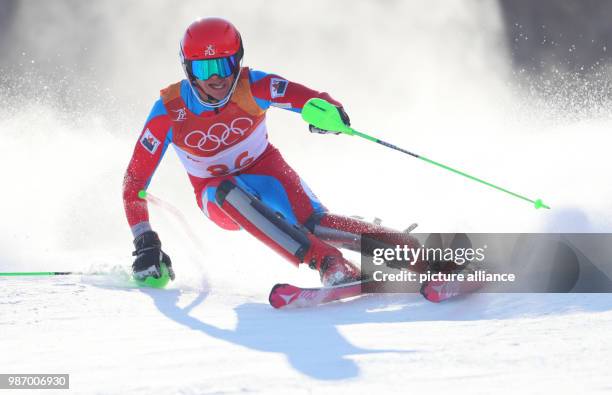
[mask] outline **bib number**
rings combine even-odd
[[[212,176],[217,177],[224,176],[229,174],[234,171],[238,170],[247,166],[251,164],[254,160],[254,158],[249,156],[248,151],[244,151],[235,158],[232,170],[228,165],[224,164],[215,164],[208,167],[207,170]]]

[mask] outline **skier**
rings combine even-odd
[[[187,78],[163,89],[141,132],[125,175],[123,193],[125,212],[134,237],[135,255],[133,274],[135,279],[158,278],[166,273],[173,280],[174,274],[170,257],[161,249],[162,243],[148,222],[147,201],[139,197],[139,191],[146,189],[168,146],[172,144],[187,172],[193,186],[197,203],[206,216],[222,228],[228,230],[245,230],[294,264],[305,263],[319,272],[323,285],[327,286],[359,280],[361,271],[344,257],[337,247],[346,247],[359,251],[360,234],[377,233],[387,242],[416,245],[415,238],[387,234],[393,230],[352,218],[330,213],[299,176],[285,161],[278,150],[268,140],[265,115],[271,106],[299,113],[310,98],[322,98],[336,106],[344,123],[351,124],[342,104],[327,93],[314,90],[276,75],[242,67],[243,45],[239,32],[230,22],[219,18],[205,18],[193,22],[187,29],[180,43],[180,58]],[[335,133],[309,126],[310,132]]]

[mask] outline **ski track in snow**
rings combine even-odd
[[[197,210],[190,185],[174,153],[168,150],[149,190],[179,208],[199,241],[193,242],[173,215],[151,206],[151,220],[174,263],[178,277],[168,290],[139,289],[125,284],[133,247],[123,212],[120,188],[125,168],[157,86],[151,87],[151,76],[122,68],[116,84],[128,80],[142,91],[143,110],[124,123],[91,112],[67,114],[42,103],[0,110],[2,189],[0,209],[0,270],[112,271],[110,277],[0,278],[0,373],[70,373],[71,393],[95,394],[343,393],[599,393],[610,393],[612,294],[480,294],[437,305],[425,301],[418,295],[373,295],[312,309],[276,311],[267,304],[268,291],[277,281],[312,287],[318,283],[317,275],[306,268],[295,269],[244,233],[220,231]],[[217,4],[210,10],[234,20],[248,40],[248,64],[324,89],[345,101],[355,127],[408,149],[550,204],[554,210],[534,210],[526,203],[357,138],[311,135],[296,115],[273,108],[268,115],[269,136],[327,206],[338,213],[383,217],[384,223],[399,230],[416,221],[421,232],[604,232],[612,230],[610,166],[601,159],[609,157],[610,114],[569,121],[534,115],[520,97],[505,87],[510,67],[499,46],[500,26],[491,2],[446,1],[437,5],[400,1],[391,12],[374,2],[355,2],[353,18],[345,18],[346,5],[332,6],[319,22],[320,31],[352,31],[351,35],[330,43],[325,33],[311,40],[311,4],[296,4],[273,19],[304,47],[278,59],[278,47],[293,51],[283,37],[263,29],[238,9],[262,6],[233,3],[230,9]],[[363,48],[374,44],[411,49],[398,54],[398,65],[389,65],[395,84],[383,80],[365,94],[350,81],[378,73],[378,63]],[[151,61],[159,79],[180,74],[177,58]],[[312,73],[321,63],[310,54],[323,51],[330,59],[327,73]],[[346,55],[360,64],[360,71],[345,67]],[[175,41],[159,47],[175,57]],[[378,33],[379,25],[371,22],[385,17],[385,31]],[[132,108],[111,109],[121,117]],[[176,20],[177,33],[188,20]],[[385,45],[375,40],[380,35],[391,41]],[[127,29],[120,20],[116,30]],[[340,52],[328,53],[330,44]]]

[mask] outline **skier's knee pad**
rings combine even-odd
[[[296,264],[303,262],[311,250],[312,241],[305,230],[288,222],[279,214],[274,211],[252,195],[230,180],[224,180],[217,186],[215,197],[217,205],[240,226],[270,247],[291,261]]]

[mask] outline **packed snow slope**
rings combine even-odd
[[[417,295],[376,295],[308,310],[276,311],[267,304],[268,291],[277,281],[316,286],[317,275],[305,267],[297,270],[243,232],[222,232],[197,209],[188,179],[171,149],[159,167],[148,191],[177,207],[186,219],[186,225],[165,209],[151,206],[151,219],[174,263],[178,279],[166,290],[133,289],[123,281],[131,263],[132,238],[123,214],[120,185],[130,154],[159,89],[182,77],[176,46],[184,28],[195,16],[220,15],[232,20],[243,33],[246,64],[329,92],[344,103],[355,128],[549,204],[553,210],[534,210],[529,204],[372,143],[347,136],[311,135],[298,115],[275,108],[267,114],[271,140],[332,212],[382,218],[385,225],[399,229],[417,221],[421,232],[609,232],[612,228],[612,191],[608,153],[612,121],[609,103],[592,102],[588,89],[583,100],[564,101],[563,86],[555,102],[515,90],[498,10],[492,1],[407,2],[323,1],[290,4],[278,1],[233,2],[135,3],[120,11],[114,2],[97,2],[85,17],[73,19],[75,10],[60,1],[21,7],[14,25],[19,27],[53,9],[35,44],[19,52],[11,78],[2,80],[0,119],[2,186],[0,197],[0,271],[56,270],[109,271],[112,276],[76,276],[60,278],[0,278],[0,373],[70,373],[72,393],[127,394],[192,394],[252,392],[338,393],[451,391],[455,393],[603,393],[610,392],[612,297],[608,295],[477,295],[441,305],[430,304]],[[55,57],[81,55],[91,63],[55,66]]]

